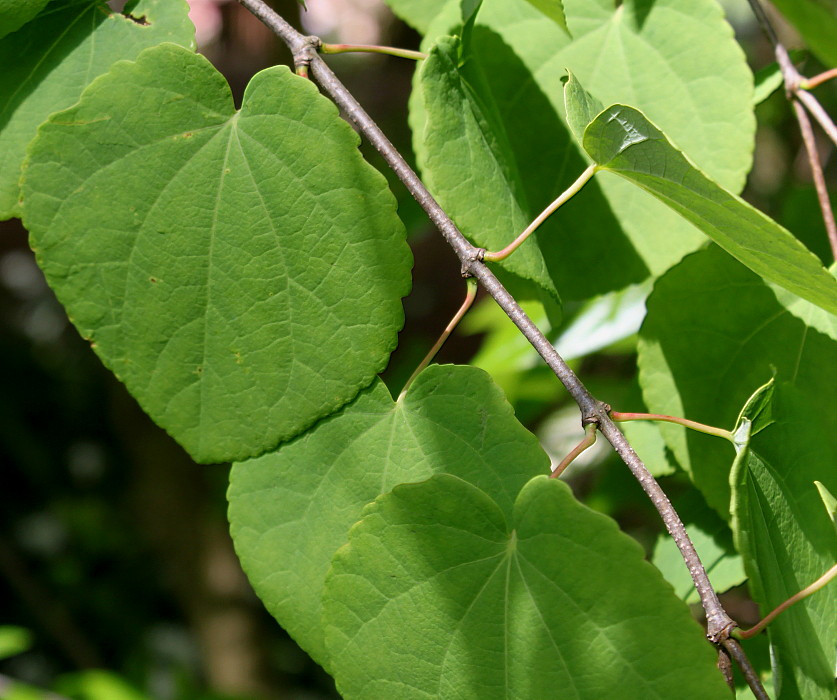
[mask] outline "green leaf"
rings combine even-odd
[[[704,175],[684,154],[674,147],[664,134],[639,111],[624,105],[613,105],[600,114],[585,130],[584,148],[601,169],[619,175],[649,192],[686,218],[728,252],[758,274],[832,313],[837,313],[837,282],[822,265],[818,258],[787,230],[764,214]]]
[[[132,17],[143,17],[143,25],[128,17],[111,11],[103,3],[92,0],[53,0],[42,14],[14,34],[0,40],[0,133],[0,220],[19,215],[19,178],[26,147],[36,134],[37,127],[52,113],[70,106],[77,101],[85,87],[120,59],[134,59],[143,49],[164,42],[172,42],[189,47],[194,47],[194,27],[188,17],[189,5],[183,0],[139,0],[132,10]]]
[[[382,382],[377,382],[351,405],[274,454],[233,466],[229,496],[231,530],[237,551],[255,591],[278,621],[317,662],[329,668],[320,620],[322,586],[334,552],[346,542],[349,528],[359,519],[364,506],[399,483],[420,480],[440,472],[454,473],[488,490],[501,505],[510,508],[521,486],[535,474],[549,472],[549,460],[535,438],[518,423],[509,405],[487,374],[477,368],[433,365],[420,374],[404,397],[394,402]]]
[[[565,123],[562,80],[568,69],[600,100],[635,103],[673,137],[708,174],[732,190],[740,190],[751,162],[751,140],[755,123],[752,111],[752,75],[716,1],[657,0],[653,3],[626,0],[616,9],[612,0],[578,0],[564,5],[572,38],[526,2],[484,2],[467,52],[460,61],[441,66],[442,48],[433,66],[429,61],[419,69],[409,111],[417,159],[425,177],[463,232],[478,244],[496,250],[504,246],[579,176],[588,159],[572,138]],[[589,298],[658,276],[706,238],[675,212],[618,177],[590,183],[541,227],[535,237],[502,264],[519,277],[538,280],[541,289],[552,283],[564,301]],[[459,8],[449,7],[434,20],[423,47],[429,52],[440,36],[458,32]],[[694,37],[688,43],[673,38],[685,36]]]
[[[578,143],[583,144],[584,132],[589,124],[604,110],[604,105],[585,90],[574,75],[568,71],[568,77],[564,87],[564,97],[567,123]]]
[[[458,224],[475,244],[491,250],[501,249],[530,222],[531,218],[520,171],[503,125],[493,104],[479,99],[487,91],[484,85],[472,85],[483,81],[480,74],[469,69],[470,61],[460,68],[460,40],[454,36],[443,39],[433,48],[421,69],[423,93],[428,116],[425,137],[428,154],[425,172],[428,184],[444,208],[453,207],[453,214]],[[522,246],[500,268],[535,283],[542,292],[557,299],[558,295],[537,246]],[[463,167],[472,174],[463,176]],[[492,211],[487,214],[485,202]],[[480,172],[479,180],[472,176]]]
[[[673,499],[673,503],[686,528],[716,591],[722,593],[744,582],[746,577],[741,556],[734,551],[731,529],[706,503],[695,490],[691,490],[682,497]],[[701,602],[680,551],[671,536],[666,533],[658,536],[653,553],[652,562],[675,589],[676,595],[685,602],[692,604]]]
[[[386,4],[390,6],[394,13],[421,33],[425,33],[433,20],[449,2],[449,0],[385,0]]]
[[[357,152],[358,137],[314,86],[280,66],[257,74],[248,85],[240,112],[235,110],[227,83],[204,57],[168,43],[144,52],[135,63],[120,62],[87,90],[77,106],[52,116],[31,146],[24,178],[24,219],[40,264],[74,324],[154,420],[171,433],[198,460],[208,462],[248,458],[267,451],[348,402],[384,368],[404,319],[400,299],[409,290],[411,258],[387,183]]]
[[[530,4],[552,20],[565,31],[568,32],[568,28],[562,1],[560,0],[527,0]]]
[[[639,352],[640,381],[646,405],[651,412],[679,416],[732,430],[738,417],[738,406],[743,406],[757,389],[774,375],[795,382],[801,391],[837,402],[837,342],[794,315],[761,279],[716,246],[690,256],[658,281],[647,303],[648,313],[640,333]],[[669,424],[660,424],[660,429],[680,465],[688,472],[707,500],[725,519],[729,512],[729,468],[734,452],[728,442]],[[825,313],[797,297],[796,302],[816,315]],[[823,426],[823,435],[837,434],[837,421],[832,432]],[[835,417],[829,412],[828,425]]]
[[[810,48],[827,67],[837,65],[837,43],[834,38],[837,34],[837,0],[775,0],[772,2],[799,31]]]
[[[0,38],[4,37],[8,34],[14,32],[38,15],[48,2],[48,0],[0,0]]]
[[[13,626],[0,626],[0,659],[4,659],[15,655],[24,652],[32,646],[32,635],[30,631],[24,628]]]
[[[420,484],[398,486],[366,509],[362,520],[350,532],[348,545],[336,553],[323,595],[327,640],[338,690],[349,700],[396,697],[400,700],[435,697],[489,700],[496,698],[667,698],[725,698],[729,695],[714,665],[714,654],[687,610],[647,561],[637,543],[619,531],[614,521],[577,503],[566,484],[541,475],[523,487],[512,509],[496,503],[485,491],[454,476],[440,475]]]
[[[779,64],[775,62],[756,72],[754,76],[755,85],[754,87],[753,106],[757,106],[767,99],[774,91],[782,87],[784,81]],[[805,58],[806,52],[795,50],[790,52],[790,58],[796,64]]]
[[[837,498],[835,498],[821,482],[815,480],[815,483],[827,512],[836,530],[837,530]]]
[[[837,532],[822,504],[820,494],[814,483],[817,479],[831,489],[837,488],[837,450],[834,445],[833,390],[821,395],[811,392],[804,393],[793,383],[778,381],[774,390],[774,423],[753,437],[737,458],[731,475],[733,527],[737,547],[743,556],[752,594],[764,615],[823,575],[837,560]],[[826,587],[783,612],[768,628],[779,698],[803,698],[807,700],[833,700],[835,692],[834,666],[837,643],[837,587]],[[822,383],[835,381],[835,371],[821,378]]]

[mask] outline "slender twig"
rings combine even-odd
[[[472,278],[467,278],[467,290],[465,299],[460,307],[430,350],[416,368],[408,379],[399,395],[399,401],[402,399],[417,376],[428,366],[462,318],[472,305],[477,293],[478,287],[476,281]]]
[[[826,184],[822,166],[820,162],[813,130],[810,121],[806,112],[797,99],[793,99],[792,104],[797,120],[798,120],[814,182],[820,208],[830,244],[833,258],[837,260],[837,226]]]
[[[813,89],[826,82],[837,77],[837,68],[833,68],[810,78],[805,78],[800,85],[801,89],[809,90]]]
[[[797,89],[794,96],[803,104],[808,111],[820,125],[834,144],[837,146],[837,126],[813,94],[807,91]]]
[[[758,675],[754,668],[751,664],[740,644],[736,639],[729,637],[721,642],[721,645],[724,649],[736,662],[743,674],[747,683],[757,700],[771,700],[764,688]]]
[[[837,259],[837,226],[824,180],[823,171],[809,119],[800,104],[814,117],[837,147],[837,126],[813,94],[806,90],[837,75],[837,69],[823,73],[810,80],[801,75],[793,64],[786,48],[779,39],[773,26],[759,0],[748,0],[761,27],[774,47],[774,52],[783,75],[786,93],[794,108],[795,115],[799,123],[809,160],[820,206],[833,255]]]
[[[748,639],[757,635],[779,615],[794,604],[815,593],[826,585],[837,576],[837,563],[831,569],[813,583],[808,586],[785,601],[778,606],[753,627],[747,630],[735,630],[735,636],[742,639]]]
[[[682,426],[696,431],[726,439],[731,442],[734,442],[734,435],[730,431],[700,423],[688,419],[661,414],[637,413],[626,413],[611,411],[610,415],[613,420],[617,422],[624,422],[638,420],[643,420],[667,422],[678,424]]]
[[[558,478],[573,461],[583,452],[595,443],[597,436],[597,427],[595,423],[590,423],[585,428],[585,436],[562,460],[551,473],[550,478]]]
[[[576,181],[535,218],[529,226],[511,243],[500,251],[484,253],[483,259],[487,261],[501,261],[512,253],[554,212],[577,193],[596,172],[596,165],[592,164],[582,173]]]
[[[482,260],[483,250],[471,245],[435,200],[422,182],[374,122],[316,53],[317,39],[300,35],[261,0],[237,0],[252,11],[289,46],[297,62],[302,58],[310,62],[311,72],[322,88],[380,154],[444,236],[462,263],[463,272],[475,277],[538,352],[580,407],[583,424],[595,423],[634,475],[658,511],[668,531],[675,541],[688,568],[706,614],[708,639],[716,644],[723,644],[736,624],[723,608],[682,522],[665,494],[608,414],[610,407],[593,396]],[[749,665],[742,651],[736,658],[739,664]]]
[[[320,49],[323,54],[335,54],[355,52],[372,53],[382,54],[415,60],[422,60],[427,58],[427,54],[417,51],[386,46],[370,45],[340,44],[332,44],[322,43]]]

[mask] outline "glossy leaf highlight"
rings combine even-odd
[[[584,131],[584,148],[600,169],[620,175],[653,195],[679,213],[728,252],[758,274],[832,313],[837,313],[837,281],[823,267],[819,259],[786,229],[703,174],[683,153],[673,146],[666,136],[638,110],[624,105],[613,105],[602,112]]]

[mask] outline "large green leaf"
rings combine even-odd
[[[459,0],[385,0],[395,13],[406,22],[422,33],[426,32],[432,21],[445,6],[449,2],[459,2]]]
[[[400,486],[368,507],[361,522],[350,531],[348,545],[337,552],[325,586],[323,619],[337,687],[347,700],[390,698],[522,699],[570,697],[578,699],[727,698],[729,693],[714,665],[715,655],[684,605],[646,561],[638,544],[618,530],[614,521],[577,503],[566,484],[540,476],[525,485],[511,509],[494,501],[484,490],[450,475],[440,475],[420,484]]]
[[[508,403],[486,373],[473,367],[433,366],[421,373],[405,396],[394,402],[382,382],[377,382],[351,405],[277,452],[233,467],[229,494],[231,531],[242,564],[260,598],[280,623],[320,664],[329,667],[320,624],[321,590],[333,554],[346,541],[349,528],[359,519],[363,506],[401,482],[422,480],[437,472],[454,473],[487,490],[505,507],[510,508],[521,486],[532,476],[549,470],[549,460],[535,438],[517,422]]]
[[[741,188],[751,161],[754,120],[752,112],[752,76],[715,0],[642,2],[627,0],[616,9],[612,0],[568,0],[563,4],[572,38],[524,1],[484,0],[468,50],[453,72],[427,62],[419,71],[410,109],[417,160],[434,190],[466,234],[482,245],[505,245],[584,170],[587,161],[565,126],[562,80],[569,68],[599,100],[636,104],[661,126],[708,174],[735,192]],[[616,177],[592,183],[553,216],[506,264],[513,265],[515,256],[529,255],[534,266],[525,277],[542,274],[542,264],[564,300],[589,298],[660,274],[706,239],[693,226],[652,197]],[[426,50],[442,35],[457,31],[458,8],[449,5],[429,27]],[[438,94],[438,86],[462,84],[449,96]],[[526,247],[540,248],[540,256],[525,252]],[[459,159],[444,159],[439,148]],[[425,104],[425,95],[434,95],[432,105]]]
[[[244,459],[269,450],[352,399],[385,365],[403,321],[400,299],[409,290],[411,258],[386,180],[357,153],[358,137],[314,86],[280,66],[257,74],[247,88],[241,110],[236,112],[227,83],[205,58],[168,43],[145,51],[135,63],[120,62],[88,89],[77,106],[52,116],[31,146],[24,176],[24,219],[41,266],[73,322],[151,416],[202,462]]]
[[[787,230],[767,216],[707,177],[674,146],[661,131],[636,109],[623,105],[614,105],[602,111],[588,126],[584,134],[584,148],[600,169],[620,175],[653,195],[679,213],[731,254],[758,274],[832,313],[837,313],[837,281],[822,265],[818,258]]]
[[[640,379],[646,404],[651,412],[680,416],[728,429],[734,427],[739,409],[756,388],[776,374],[794,383],[802,391],[837,403],[837,342],[802,320],[804,306],[815,319],[825,314],[816,307],[795,297],[794,314],[764,281],[716,246],[690,256],[659,280],[647,302],[648,314],[640,333],[639,352]],[[732,445],[725,441],[666,423],[659,426],[670,448],[704,494],[705,498],[725,519],[728,515],[730,493],[728,483],[729,467],[734,456]],[[830,410],[822,429],[823,436],[837,435],[837,415]],[[791,307],[787,293],[780,297]]]
[[[98,0],[53,0],[43,12],[19,31],[0,40],[0,141],[0,220],[19,215],[19,178],[26,147],[35,135],[38,126],[52,113],[70,106],[77,101],[84,88],[119,59],[133,59],[145,48],[164,42],[172,42],[189,47],[194,46],[194,28],[188,18],[189,7],[185,0],[139,0],[133,8],[132,17],[143,18],[143,24],[113,11]]]
[[[49,0],[0,0],[0,39],[8,34],[16,31],[25,24],[38,15]]]
[[[799,31],[810,48],[826,66],[837,66],[837,42],[835,38],[837,34],[837,0],[773,0],[773,4],[790,20]]]
[[[778,381],[774,392],[773,423],[754,435],[738,457],[731,477],[733,526],[737,547],[742,554],[750,580],[750,590],[764,615],[817,579],[837,562],[837,534],[815,483],[819,481],[831,490],[837,488],[837,450],[834,443],[834,383],[837,371],[822,377],[822,383],[831,387],[823,395],[816,392],[803,392],[794,384]],[[832,700],[835,696],[834,668],[837,658],[837,589],[831,584],[784,612],[768,627],[779,699]]]

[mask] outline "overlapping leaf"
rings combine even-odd
[[[410,109],[417,158],[432,187],[465,233],[479,244],[494,248],[507,243],[582,172],[586,163],[565,126],[561,79],[570,68],[600,100],[634,103],[658,123],[711,176],[735,192],[741,187],[751,159],[752,111],[752,77],[716,2],[709,0],[687,3],[666,0],[650,3],[625,1],[617,8],[603,0],[574,0],[564,4],[571,37],[525,2],[484,1],[467,52],[441,70],[440,58],[451,51],[441,45],[437,56],[422,67]],[[543,277],[543,268],[564,299],[588,298],[660,274],[704,239],[690,224],[645,193],[631,191],[629,184],[610,177],[589,185],[546,223],[537,236],[504,262],[511,270],[516,256],[529,255],[524,278]],[[432,22],[426,45],[457,28],[458,13],[450,5]],[[438,89],[450,86],[457,88],[446,95]],[[686,44],[675,37],[695,37]],[[541,278],[541,289],[551,283]]]
[[[232,467],[229,516],[236,549],[254,588],[272,614],[319,663],[329,668],[320,620],[322,586],[334,552],[346,542],[348,530],[358,520],[364,506],[399,483],[421,480],[441,471],[457,475],[490,492],[503,507],[510,508],[521,486],[533,475],[548,471],[549,460],[533,436],[518,423],[503,395],[483,371],[470,367],[430,366],[416,380],[406,395],[394,403],[383,383],[378,382],[350,405],[280,451]]]
[[[105,72],[119,59],[133,59],[144,49],[167,41],[186,46],[194,46],[194,28],[188,18],[189,5],[183,0],[140,0],[132,8],[133,18],[114,12],[97,0],[52,0],[42,13],[19,31],[0,40],[0,135],[0,220],[19,215],[19,178],[26,147],[35,135],[39,125],[52,113],[71,106],[94,79]]]
[[[750,590],[764,615],[820,577],[837,562],[837,534],[815,482],[820,482],[828,489],[837,489],[837,453],[833,438],[837,425],[833,411],[834,388],[837,377],[832,356],[831,371],[821,375],[823,392],[805,391],[795,383],[778,381],[774,390],[773,422],[753,436],[738,457],[731,477],[733,526],[737,546],[742,554],[750,580]],[[834,673],[837,645],[837,589],[832,584],[785,611],[768,626],[779,699],[832,700],[835,693]]]
[[[672,595],[671,589],[644,559],[642,549],[609,519],[579,504],[564,483],[541,476],[526,484],[512,508],[497,503],[484,491],[451,475],[440,475],[420,484],[399,486],[367,508],[360,523],[350,532],[348,545],[337,552],[324,591],[324,618],[332,669],[340,692],[349,700],[396,697],[403,700],[433,697],[487,699],[574,697],[578,699],[725,698],[729,693],[714,666],[714,655],[685,606]]]
[[[738,409],[758,387],[776,373],[806,393],[837,402],[837,342],[799,318],[806,307],[815,318],[826,313],[795,297],[796,314],[781,303],[775,292],[758,277],[715,245],[686,259],[657,282],[647,304],[648,314],[640,333],[639,354],[640,379],[646,404],[651,412],[680,416],[730,429],[735,425]],[[688,471],[710,504],[726,519],[729,509],[728,471],[734,455],[729,442],[663,423],[659,427],[680,464]],[[835,434],[823,427],[823,437]],[[781,295],[787,304],[790,295]]]
[[[204,58],[170,43],[145,51],[135,63],[121,62],[86,91],[78,105],[49,119],[30,148],[24,179],[24,219],[45,275],[82,334],[148,412],[200,461],[224,461],[257,455],[288,439],[353,398],[385,365],[403,321],[400,299],[409,290],[410,255],[387,183],[357,152],[358,137],[313,85],[280,67],[258,73],[247,87],[241,111],[236,112],[226,81]]]
[[[832,313],[837,313],[837,281],[822,265],[818,258],[787,230],[767,216],[707,177],[670,143],[666,136],[638,110],[624,105],[614,105],[602,111],[584,130],[583,147],[600,169],[617,174],[647,191],[679,213],[728,252],[764,278],[775,283]],[[589,103],[585,101],[577,110],[582,111]]]
[[[837,43],[834,39],[837,34],[837,2],[833,0],[774,0],[773,4],[792,22],[802,35],[808,45],[825,65],[831,67],[837,65]]]
[[[26,23],[38,15],[49,0],[0,0],[0,39],[8,34],[16,31]]]
[[[452,2],[457,3],[461,0],[385,0],[395,13],[419,32],[425,33],[433,20],[446,5]]]

